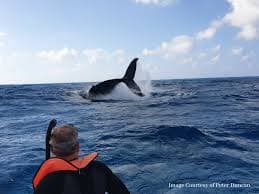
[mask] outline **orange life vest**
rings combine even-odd
[[[95,152],[76,160],[71,161],[67,161],[63,159],[59,158],[51,158],[43,162],[39,169],[35,175],[33,179],[33,188],[35,189],[44,177],[45,177],[51,173],[53,173],[59,171],[79,171],[80,173],[80,169],[85,168],[89,163],[95,159],[95,158],[99,155]]]

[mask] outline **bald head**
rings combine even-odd
[[[59,157],[65,157],[73,154],[76,152],[78,152],[78,134],[77,130],[74,126],[70,125],[64,125],[60,127],[58,127],[53,129],[52,132],[50,140],[51,149],[54,154]]]

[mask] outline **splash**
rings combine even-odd
[[[100,96],[96,97],[96,100],[137,100],[142,98],[138,96],[131,92],[129,88],[123,83],[119,83],[110,94]]]
[[[150,73],[148,67],[146,63],[142,63],[142,61],[140,60],[137,67],[135,76],[135,80],[140,87],[143,93],[144,93],[146,97],[149,97],[152,91],[151,78]]]

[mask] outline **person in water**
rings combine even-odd
[[[33,181],[34,194],[104,194],[106,191],[110,194],[128,194],[129,192],[127,188],[119,178],[102,162],[95,160],[98,154],[96,152],[83,157],[79,159],[79,154],[80,146],[78,140],[78,133],[76,128],[71,125],[65,125],[53,129],[49,143],[50,145],[52,157],[42,163],[35,175]]]

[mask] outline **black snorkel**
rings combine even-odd
[[[56,119],[52,119],[49,123],[46,135],[45,144],[46,145],[45,156],[47,161],[50,157],[50,147],[49,140],[50,142],[51,133],[52,129],[56,126],[57,122]]]

